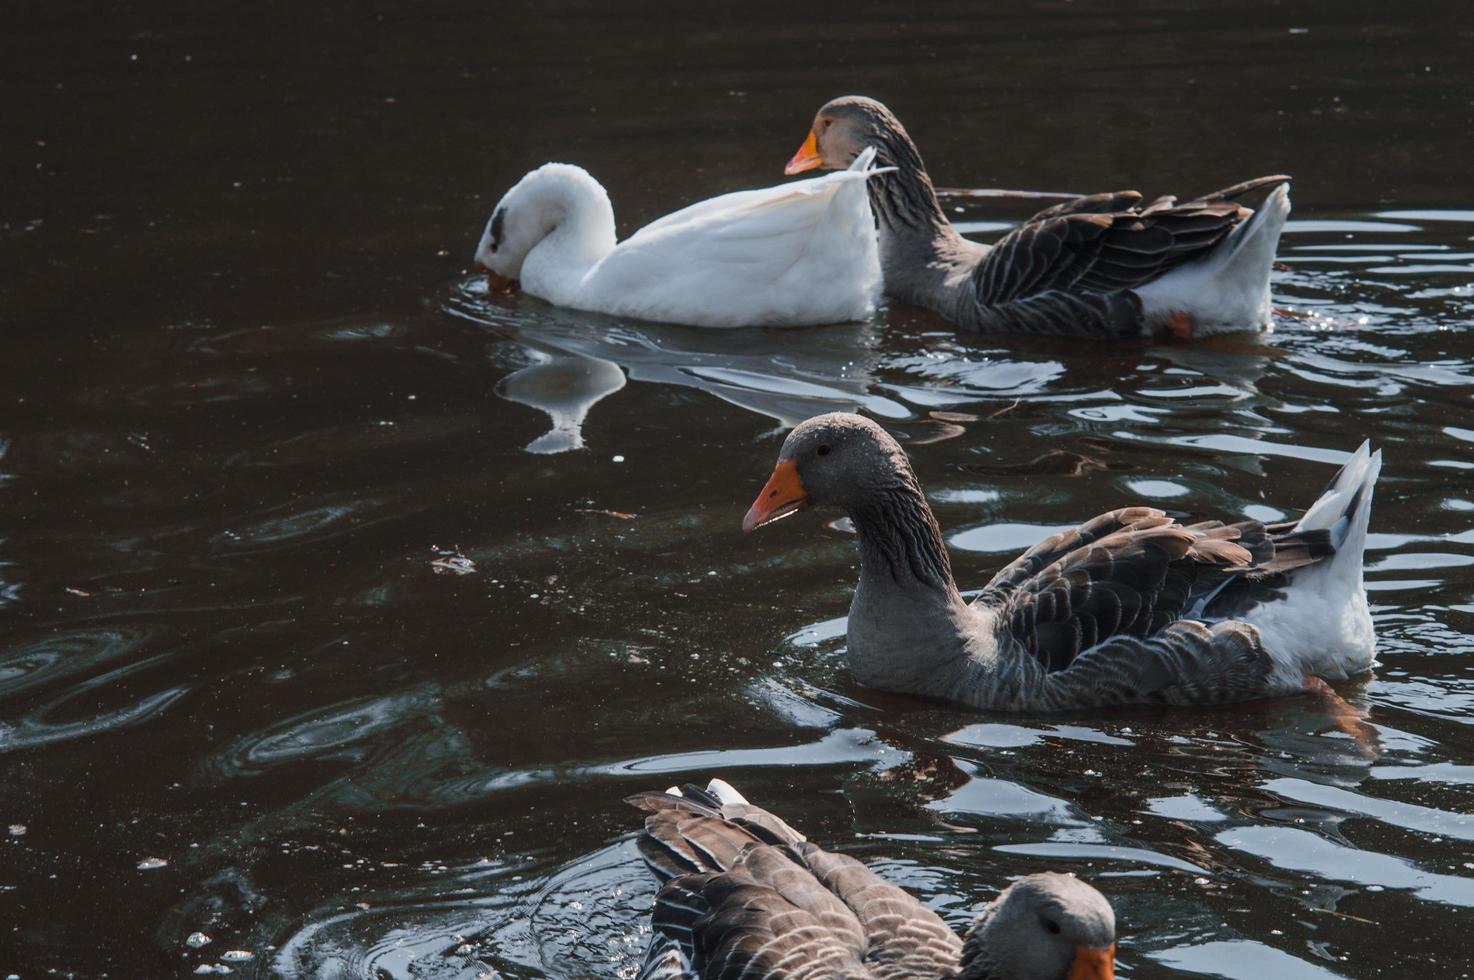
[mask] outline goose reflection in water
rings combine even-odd
[[[582,426],[596,403],[625,387],[626,380],[694,388],[766,417],[788,429],[809,416],[838,409],[864,409],[884,419],[907,419],[914,413],[899,401],[871,392],[880,356],[877,349],[877,323],[786,329],[782,334],[758,329],[715,332],[543,308],[530,317],[525,307],[516,318],[507,316],[473,284],[466,287],[451,306],[454,313],[492,327],[519,346],[528,364],[502,379],[495,390],[500,397],[545,412],[553,428],[524,448],[533,453],[556,453],[585,448]],[[537,302],[521,296],[515,302],[524,307]]]
[[[529,346],[526,351],[532,363],[504,378],[496,387],[496,393],[506,400],[537,409],[547,414],[552,423],[550,430],[524,447],[529,453],[554,454],[584,448],[582,427],[588,413],[597,402],[623,388],[626,383],[624,372],[614,362],[599,358],[567,353],[549,353]]]
[[[958,343],[940,360],[925,349],[935,338],[918,339],[913,328],[890,330],[885,320],[816,327],[713,331],[558,310],[528,297],[488,297],[480,281],[467,281],[452,297],[447,311],[493,332],[520,349],[514,356],[528,363],[503,379],[495,389],[501,397],[547,413],[553,429],[526,447],[532,453],[555,453],[584,448],[582,425],[597,402],[622,389],[627,380],[695,389],[774,421],[779,432],[815,415],[833,411],[862,411],[889,424],[921,424],[906,441],[930,441],[962,431],[939,421],[935,411],[1041,393],[1065,372],[1049,350],[1019,353],[1000,349],[974,350]],[[507,356],[506,343],[498,343],[490,355],[500,364]]]

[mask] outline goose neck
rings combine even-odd
[[[882,127],[874,138],[877,149],[876,167],[895,167],[894,171],[872,178],[868,183],[872,203],[882,235],[931,238],[952,236],[956,234],[946,220],[919,152],[907,133],[895,125]]]
[[[563,180],[550,187],[538,203],[542,210],[547,233],[529,252],[522,271],[523,286],[555,303],[569,303],[588,271],[616,246],[613,210],[606,193],[592,178]]]
[[[944,696],[951,686],[954,673],[965,660],[973,614],[958,594],[938,525],[914,480],[870,497],[866,504],[849,509],[858,533],[861,556],[861,576],[851,606],[847,632],[849,664],[857,679],[872,687],[929,696]]]
[[[850,508],[850,516],[857,530],[862,558],[862,575],[893,588],[908,592],[935,593],[944,598],[955,591],[950,563],[937,522],[915,479],[908,478],[882,490],[871,491],[859,505]]]

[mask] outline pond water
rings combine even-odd
[[[241,17],[186,7],[38,5],[11,12],[0,138],[0,873],[0,976],[173,976],[226,967],[238,975],[324,978],[625,977],[638,965],[652,889],[634,851],[628,793],[719,774],[820,842],[867,860],[960,926],[1012,876],[1051,868],[1078,872],[1111,896],[1121,925],[1121,975],[1321,978],[1470,973],[1474,887],[1474,207],[1469,184],[1473,36],[1460,4],[1289,9],[1279,4],[941,5],[927,11],[863,4],[828,13],[789,6],[444,4],[433,14],[334,2],[262,6]],[[1106,346],[962,337],[918,310],[894,308],[865,323],[796,330],[704,331],[564,312],[527,297],[489,297],[467,266],[489,207],[523,171],[550,158],[583,163],[610,189],[622,231],[715,192],[774,183],[821,101],[849,90],[880,96],[906,121],[941,186],[1200,192],[1262,173],[1293,173],[1295,212],[1281,244],[1274,333],[1198,344]],[[843,621],[858,562],[845,522],[811,513],[749,537],[738,529],[789,424],[834,408],[862,408],[908,442],[967,589],[1047,531],[1136,500],[1187,518],[1294,515],[1364,437],[1386,450],[1366,562],[1379,640],[1376,678],[1342,689],[1376,734],[1350,739],[1318,701],[1299,698],[1213,710],[1000,718],[857,687],[843,666]],[[1041,206],[1029,199],[953,195],[943,203],[982,240]]]

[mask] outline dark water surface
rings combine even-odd
[[[1463,4],[1335,5],[950,4],[905,14],[896,6],[447,5],[417,14],[374,3],[261,4],[208,15],[196,5],[29,5],[6,14],[0,143],[0,976],[181,976],[215,964],[246,976],[439,978],[632,975],[652,887],[635,857],[624,794],[718,773],[822,842],[869,860],[959,924],[1010,876],[1048,868],[1076,870],[1112,896],[1122,927],[1122,975],[1310,978],[1470,974],[1474,879],[1474,194],[1470,194],[1474,40]],[[692,199],[776,181],[818,103],[852,89],[885,98],[909,125],[943,186],[1198,192],[1274,170],[1298,177],[1274,295],[1287,315],[1272,335],[1181,347],[966,341],[916,310],[820,329],[712,332],[567,313],[528,298],[488,300],[466,266],[490,204],[527,168],[552,158],[583,163],[610,188],[623,232]],[[966,589],[1047,530],[1135,500],[1187,517],[1294,514],[1363,436],[1386,448],[1367,574],[1380,636],[1377,678],[1342,692],[1371,715],[1377,744],[1358,745],[1308,698],[1197,712],[1001,719],[878,694],[856,687],[842,665],[843,622],[857,559],[843,524],[812,513],[748,538],[737,525],[771,466],[784,426],[817,411],[861,406],[909,441]],[[1038,203],[952,197],[957,220],[984,239]]]

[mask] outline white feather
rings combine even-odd
[[[869,147],[849,169],[812,179],[714,197],[658,219],[616,245],[612,209],[604,190],[586,171],[564,164],[548,164],[528,174],[501,200],[493,214],[504,209],[502,241],[492,242],[490,221],[477,252],[477,261],[501,275],[520,278],[523,290],[562,306],[660,321],[722,327],[773,324],[791,325],[850,321],[872,314],[882,286],[875,227],[864,182],[882,170],[869,169],[876,151]]]
[[[1272,314],[1269,279],[1280,235],[1291,209],[1286,184],[1276,187],[1259,210],[1236,227],[1209,255],[1186,263],[1171,272],[1136,289],[1148,323],[1158,323],[1175,314],[1185,314],[1191,318],[1195,335],[1243,330],[1247,327],[1269,328]]]
[[[717,797],[723,805],[747,804],[748,802],[736,789],[723,780],[714,777],[709,783],[707,788],[708,792]]]
[[[1375,637],[1365,592],[1363,572],[1364,553],[1374,486],[1381,470],[1382,454],[1363,442],[1328,489],[1298,522],[1297,529],[1329,529],[1336,553],[1318,563],[1293,573],[1284,590],[1284,598],[1258,604],[1242,618],[1259,629],[1264,647],[1274,661],[1277,681],[1286,690],[1298,690],[1308,675],[1335,682],[1371,668],[1375,651]],[[1346,513],[1354,501],[1355,512]]]

